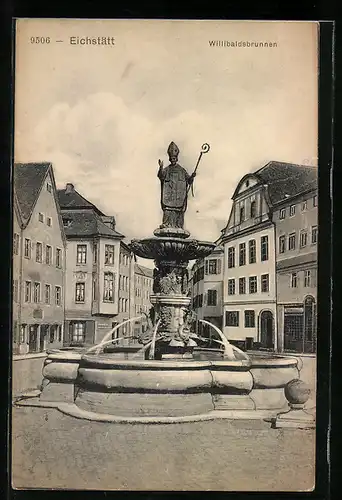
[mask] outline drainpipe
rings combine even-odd
[[[277,275],[277,248],[276,225],[272,220],[273,229],[274,241],[274,262],[275,294],[275,304],[274,327],[274,348],[275,352],[281,352],[282,350],[281,348],[282,342],[279,343],[279,337],[280,333],[278,330],[278,298]],[[271,216],[273,218],[273,211]]]
[[[20,224],[20,242],[19,255],[20,259],[19,278],[18,288],[19,288],[18,298],[19,302],[18,307],[18,315],[19,337],[19,343],[18,341],[19,350],[20,352],[20,348],[21,342],[20,343],[21,332],[21,328],[22,306],[22,296],[23,292],[22,287],[23,263],[23,240],[24,240],[23,236],[24,236],[23,226],[24,225]]]

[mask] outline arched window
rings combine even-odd
[[[111,272],[105,272],[104,275],[104,291],[103,300],[107,302],[114,302],[114,274]]]

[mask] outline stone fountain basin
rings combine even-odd
[[[130,246],[135,254],[140,257],[150,259],[165,259],[181,261],[185,261],[192,260],[207,256],[212,252],[216,245],[214,243],[192,239],[188,239],[173,237],[152,237],[139,240],[132,240]]]
[[[216,359],[211,356],[211,360],[197,359],[152,361],[137,359],[118,359],[110,354],[87,354],[70,350],[49,352],[43,370],[43,388],[40,399],[44,401],[57,401],[75,403],[80,409],[95,413],[127,417],[156,416],[166,417],[200,415],[216,410],[265,410],[270,417],[288,405],[283,391],[285,386],[291,379],[298,378],[297,359],[284,356],[251,356],[251,360],[232,360]],[[200,349],[202,359],[205,349]]]

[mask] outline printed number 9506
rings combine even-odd
[[[50,41],[50,37],[42,37],[36,36],[38,37],[32,37],[30,38],[31,44],[49,44],[51,40]]]

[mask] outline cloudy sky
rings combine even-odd
[[[195,238],[216,240],[229,217],[232,193],[239,179],[246,173],[257,169],[272,160],[316,165],[317,149],[317,41],[315,23],[244,22],[122,21],[23,20],[18,23],[17,36],[15,113],[15,160],[23,162],[36,161],[49,161],[53,163],[58,188],[72,181],[78,191],[105,212],[116,216],[118,230],[130,238],[149,236],[161,221],[160,186],[157,174],[159,157],[167,164],[166,149],[172,140],[180,147],[179,163],[191,172],[195,166],[202,143],[208,142],[212,149],[202,158],[195,184],[195,198],[190,198],[185,224]],[[277,42],[276,48],[210,47],[209,40]],[[115,46],[95,46],[70,45],[70,36],[115,37]],[[31,43],[31,36],[50,37],[50,44]]]

